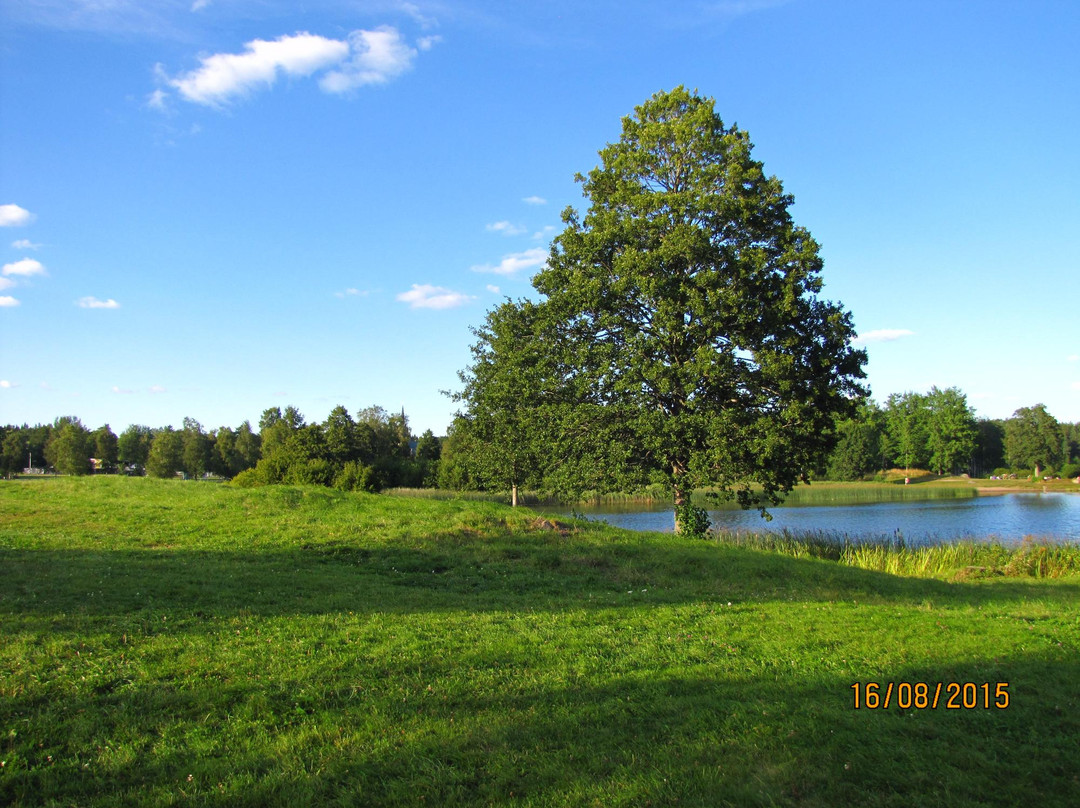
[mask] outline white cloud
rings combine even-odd
[[[426,28],[437,26],[438,22],[435,18],[424,15],[416,5],[408,2],[403,2],[399,7],[415,20],[421,27]]]
[[[488,291],[496,295],[501,294],[501,288],[495,285],[489,284],[485,286]]]
[[[16,307],[20,305],[20,302],[15,298],[11,296],[0,296],[0,308]]]
[[[1080,355],[1076,354],[1073,354],[1067,357],[1067,361],[1071,362],[1075,362],[1080,361]]]
[[[344,298],[348,296],[353,296],[366,297],[371,293],[367,290],[362,290],[355,288],[347,288],[346,290],[334,292],[334,296],[340,298]]]
[[[166,392],[166,387],[159,385],[153,385],[147,389],[152,394],[160,394]]]
[[[155,90],[147,96],[147,107],[163,112],[168,110],[167,101],[170,95],[160,88]]]
[[[33,259],[25,258],[18,261],[3,265],[0,275],[9,276],[13,275],[27,277],[47,274],[44,266],[39,262]]]
[[[12,242],[12,247],[16,249],[26,249],[37,250],[42,246],[41,244],[32,242],[28,239],[20,239]]]
[[[422,37],[417,40],[417,47],[422,51],[428,51],[436,44],[440,43],[443,40],[441,36],[436,35],[432,36]]]
[[[99,309],[116,309],[120,307],[119,303],[113,299],[100,300],[92,296],[89,296],[78,299],[77,304],[80,308]]]
[[[258,89],[272,86],[280,74],[295,77],[307,77],[319,71],[328,70],[319,81],[320,88],[327,93],[344,93],[364,85],[384,83],[408,70],[418,54],[418,50],[408,45],[394,27],[384,26],[371,30],[353,30],[344,41],[304,32],[283,36],[271,41],[258,39],[245,43],[241,53],[219,53],[200,57],[200,67],[170,78],[159,65],[156,71],[158,80],[177,90],[182,98],[193,103],[219,108]],[[147,105],[160,110],[165,109],[168,95],[159,88],[148,96]],[[429,50],[439,38],[427,36],[416,43],[420,50]]]
[[[1076,390],[1080,390],[1080,381],[1076,381],[1071,384],[1071,389]]]
[[[535,240],[541,240],[548,236],[552,233],[556,231],[557,228],[549,225],[544,227],[543,229],[533,234],[532,239]]]
[[[15,281],[5,277],[0,277],[0,290],[3,290],[14,287],[16,285]]]
[[[532,205],[545,205],[548,201],[544,198],[539,196],[533,195],[534,196],[529,196],[522,199],[524,203]]]
[[[508,276],[523,270],[542,267],[547,260],[548,252],[540,248],[532,248],[525,251],[504,256],[498,265],[478,265],[471,267],[472,271],[498,274]]]
[[[0,206],[0,227],[7,227],[22,226],[30,223],[36,218],[34,214],[16,204],[5,204]]]
[[[8,380],[0,380],[0,389],[10,389],[19,386],[18,383],[14,383]]]
[[[888,342],[914,335],[914,332],[906,329],[878,329],[861,334],[851,341],[854,345],[866,344],[876,342]]]
[[[191,6],[191,12],[197,12],[207,7],[211,4],[211,0],[194,0]]]
[[[426,284],[413,284],[410,291],[401,293],[396,296],[397,301],[409,303],[411,308],[449,309],[463,305],[476,298],[472,296],[439,287]]]
[[[329,72],[320,80],[319,85],[323,91],[331,93],[343,93],[365,85],[384,83],[409,69],[418,52],[406,44],[397,30],[386,25],[371,31],[359,30],[349,33],[347,51],[351,57],[339,69]]]
[[[220,53],[200,58],[201,68],[168,80],[169,84],[178,90],[187,101],[217,107],[238,97],[243,97],[260,85],[271,86],[276,79],[279,71],[295,76],[307,76],[318,70],[341,62],[349,53],[349,43],[303,32],[290,36],[283,36],[273,41],[255,40],[244,44],[245,52],[238,54]]]
[[[488,224],[484,227],[488,231],[502,233],[503,235],[510,236],[518,235],[525,232],[527,228],[519,225],[514,225],[508,221],[499,221],[494,223]]]
[[[115,394],[122,394],[124,395],[133,394],[133,391],[129,389],[122,389],[117,386],[113,386],[111,391]]]

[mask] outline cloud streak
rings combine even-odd
[[[115,309],[120,308],[120,304],[115,299],[100,300],[92,296],[89,296],[78,299],[77,304],[80,308],[95,309]]]
[[[856,345],[863,345],[871,343],[886,342],[894,341],[902,338],[914,335],[914,332],[906,329],[877,329],[859,335],[850,342]]]
[[[510,276],[527,269],[538,269],[544,265],[548,256],[548,252],[541,248],[532,248],[521,252],[505,255],[497,265],[476,265],[470,268],[473,272],[489,273],[506,276]]]
[[[11,308],[19,306],[20,302],[14,297],[4,295],[6,296],[0,296],[0,308]]]
[[[496,232],[506,236],[512,236],[521,234],[526,232],[526,227],[518,225],[514,225],[508,221],[498,221],[487,225],[486,224],[485,229],[490,232]]]
[[[412,284],[411,290],[397,295],[396,300],[407,303],[414,309],[435,309],[439,310],[453,308],[463,305],[475,299],[475,297],[441,287],[424,284]]]

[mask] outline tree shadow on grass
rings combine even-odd
[[[511,537],[500,541],[459,541],[453,545],[422,547],[382,544],[368,547],[326,542],[293,549],[240,552],[173,550],[0,550],[0,617],[119,617],[148,611],[208,618],[385,612],[398,613],[424,612],[601,609],[704,602],[847,601],[916,605],[929,602],[939,607],[983,606],[1031,599],[1075,603],[1076,584],[1013,579],[982,583],[956,583],[908,577],[739,548],[671,546],[663,543],[601,544],[546,538]]]
[[[444,699],[445,659],[428,671],[390,670],[383,686],[359,695],[344,689],[316,704],[297,704],[295,692],[267,691],[256,684],[224,690],[208,683],[179,689],[146,686],[71,700],[55,708],[75,717],[73,732],[22,752],[34,758],[29,767],[0,774],[0,800],[10,804],[291,806],[296,805],[479,805],[904,806],[1073,806],[1080,797],[1074,746],[1080,729],[1080,662],[1033,656],[986,658],[896,670],[889,675],[894,682],[1009,682],[1011,701],[1007,709],[852,709],[851,680],[796,671],[781,677],[737,678],[709,673],[624,676],[602,682],[538,685],[523,671],[506,689],[459,690]],[[96,747],[130,741],[129,756],[100,762]],[[234,728],[235,717],[256,715],[259,732]],[[14,711],[32,709],[16,697]]]

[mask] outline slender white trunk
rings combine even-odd
[[[518,503],[518,489],[516,483],[512,485],[512,507],[517,507]]]

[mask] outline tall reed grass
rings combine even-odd
[[[966,539],[929,545],[909,545],[899,533],[892,537],[854,538],[845,534],[825,532],[796,532],[785,530],[777,533],[756,533],[737,531],[721,531],[710,534],[721,544],[778,553],[798,558],[816,558],[830,560],[848,566],[900,575],[914,576],[951,577],[957,580],[1003,576],[1014,577],[1057,578],[1080,574],[1080,543],[1057,543],[1029,535],[1018,545],[1006,545],[995,539],[987,540]]]

